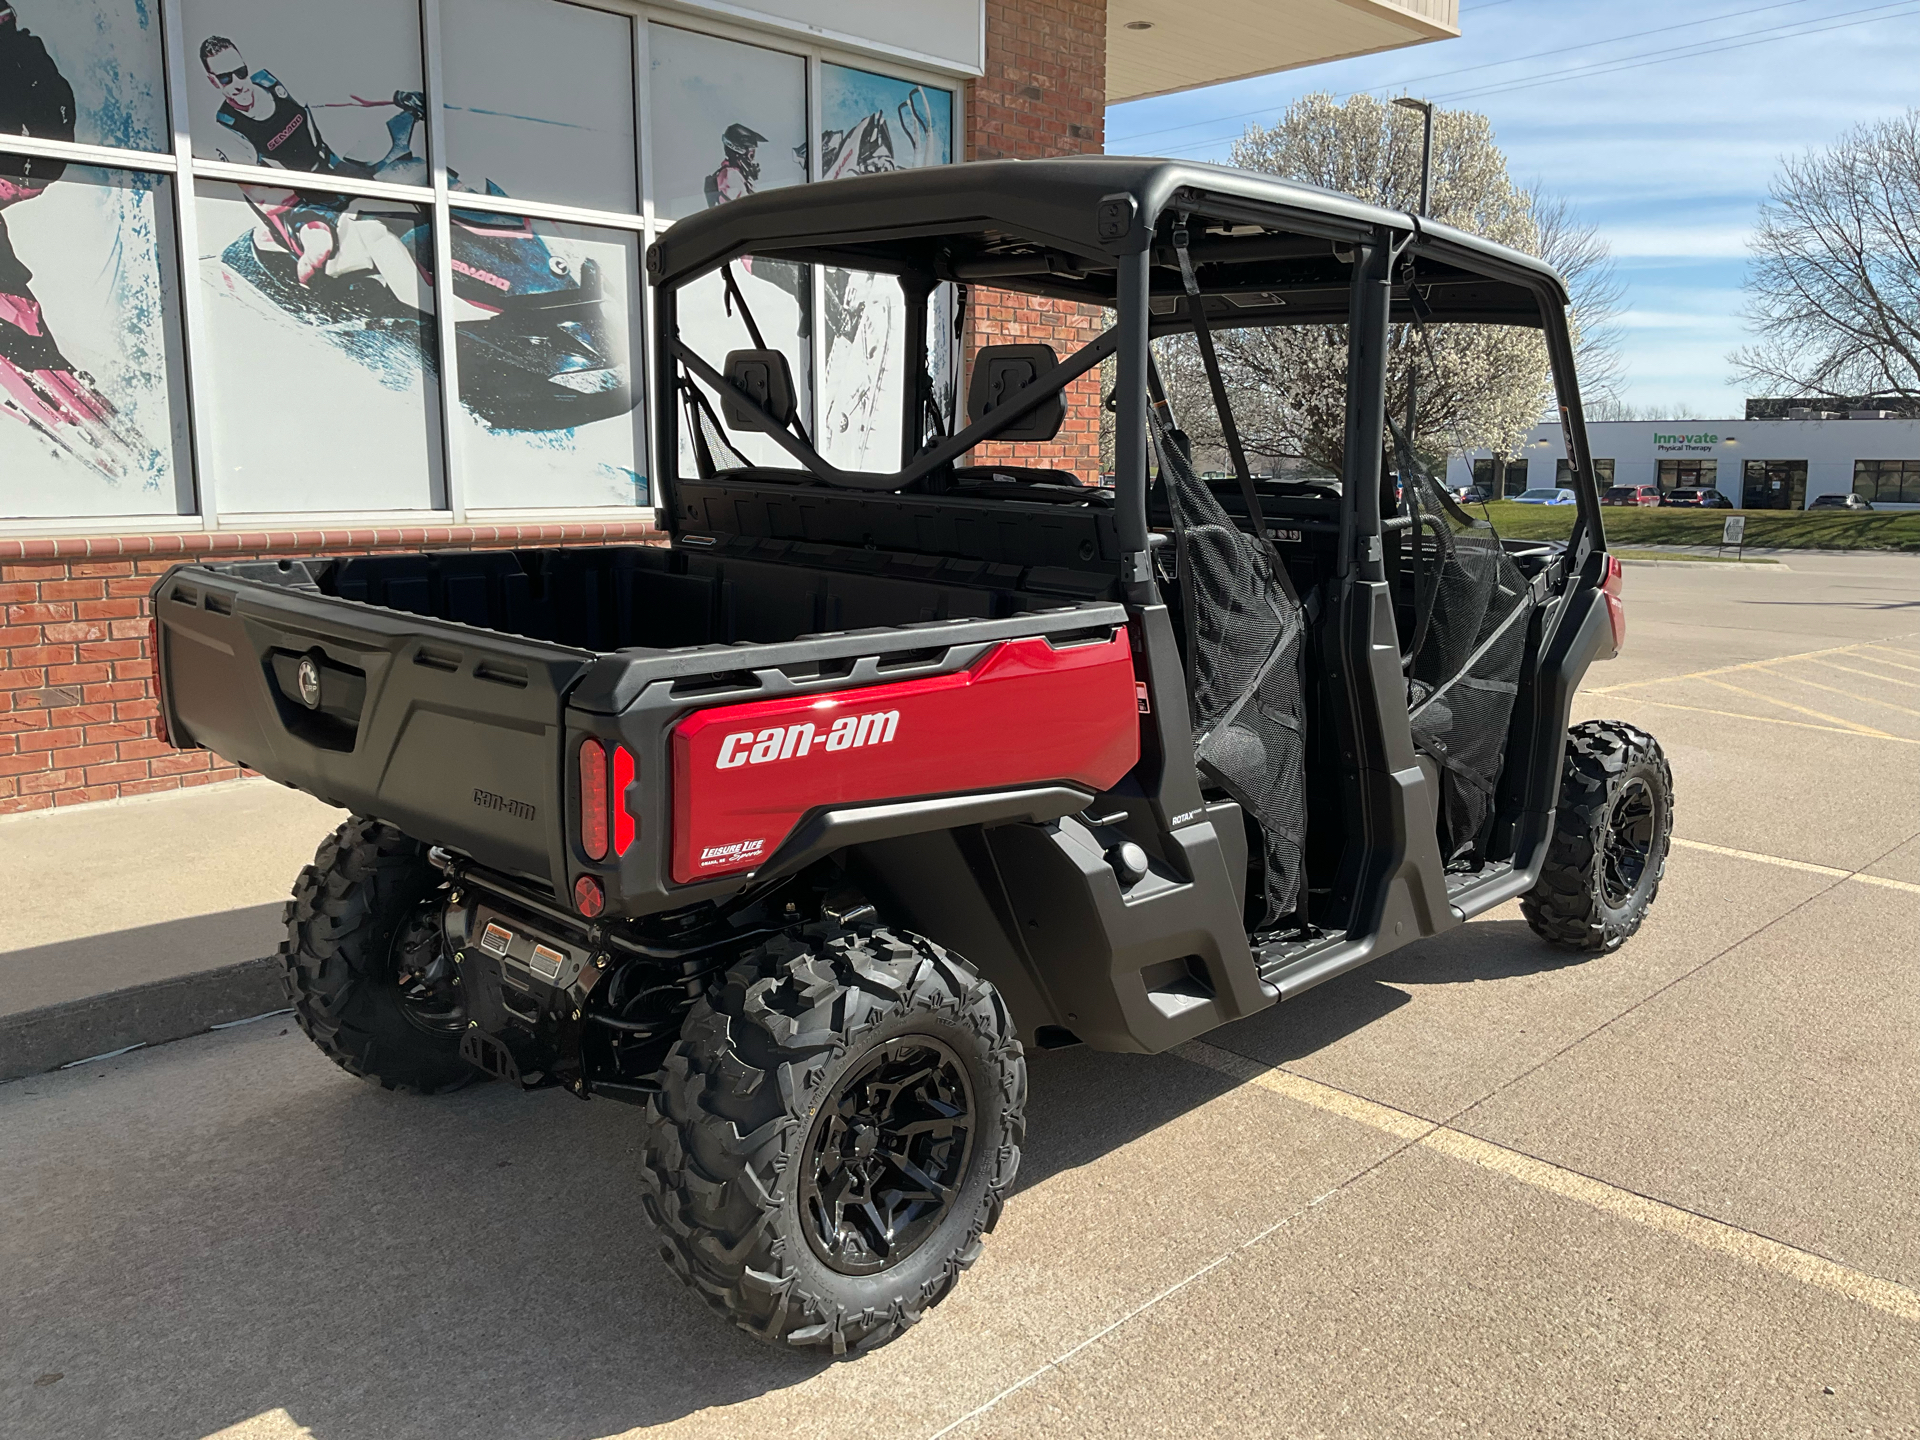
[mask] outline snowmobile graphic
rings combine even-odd
[[[822,398],[822,432],[837,445],[836,459],[859,468],[880,462],[867,452],[883,453],[893,439],[882,419],[897,402],[887,385],[898,381],[896,313],[903,301],[892,277],[828,267],[824,274],[825,319],[828,351],[827,382]],[[835,179],[941,164],[933,107],[925,90],[915,85],[897,105],[891,118],[882,110],[873,110],[843,129],[825,131],[822,136],[822,179]],[[935,383],[944,417],[954,412],[950,381],[943,373]]]
[[[74,366],[56,343],[31,287],[32,274],[13,251],[4,214],[0,213],[0,415],[11,416],[58,449],[114,483],[144,471],[153,453],[97,389],[91,376]],[[0,131],[71,142],[75,137],[74,93],[39,37],[23,28],[8,0],[0,0]],[[9,154],[0,158],[0,212],[17,204],[29,204],[63,176],[67,163],[54,157]]]
[[[606,286],[598,264],[589,258],[575,266],[551,249],[528,218],[460,206],[451,210],[452,305],[435,304],[430,226],[417,207],[379,199],[335,197],[335,256],[303,284],[285,226],[271,223],[272,206],[248,195],[264,222],[232,241],[219,257],[229,291],[244,299],[234,281],[243,282],[279,310],[325,332],[332,342],[397,385],[421,366],[436,369],[433,325],[437,314],[453,314],[462,404],[494,429],[564,430],[630,411],[638,400],[606,309]],[[412,149],[413,136],[425,113],[422,96],[400,91],[390,102],[398,111],[388,124],[392,147],[377,163],[342,161],[341,173],[412,185],[431,184],[426,164]],[[449,184],[462,195],[476,193],[449,170]],[[489,179],[483,194],[505,198],[505,192]]]
[[[897,105],[891,122],[883,111],[873,111],[842,130],[829,130],[823,133],[822,179],[833,179],[941,164],[935,149],[937,138],[932,104],[924,88],[915,85]],[[896,134],[906,153],[896,148]]]

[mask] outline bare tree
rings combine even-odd
[[[1708,418],[1687,402],[1674,402],[1663,404],[1632,405],[1613,397],[1603,397],[1584,405],[1585,418],[1590,422],[1692,420]]]
[[[1729,356],[1737,380],[1759,390],[1783,391],[1794,396],[1833,398],[1866,394],[1920,396],[1920,108],[1854,129],[1828,149],[1783,160],[1750,243],[1746,317],[1760,338]]]
[[[1537,235],[1533,252],[1553,266],[1568,284],[1576,337],[1576,365],[1581,394],[1585,405],[1617,403],[1624,370],[1621,351],[1622,335],[1617,321],[1624,302],[1624,287],[1612,258],[1610,247],[1594,225],[1579,220],[1564,197],[1552,196],[1536,186],[1527,193]]]
[[[1601,393],[1611,393],[1616,339],[1608,323],[1620,297],[1606,246],[1593,229],[1579,224],[1564,205],[1513,184],[1486,117],[1467,111],[1435,110],[1432,209],[1435,219],[1553,261],[1568,278],[1576,298],[1576,334]],[[1419,387],[1420,448],[1432,463],[1450,452],[1480,447],[1509,452],[1547,406],[1551,392],[1546,349],[1538,332],[1514,327],[1433,323],[1420,332],[1396,325],[1388,375],[1389,413],[1404,414],[1410,378]],[[1341,191],[1393,210],[1417,208],[1420,185],[1421,121],[1415,114],[1363,93],[1341,104],[1318,93],[1296,101],[1273,127],[1251,126],[1232,149],[1233,164]],[[1346,347],[1344,326],[1222,331],[1217,341],[1248,450],[1265,459],[1297,455],[1337,473],[1344,458]],[[1194,344],[1183,336],[1156,344],[1177,412],[1201,448],[1216,449],[1221,438]]]

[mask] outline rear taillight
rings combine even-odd
[[[616,856],[623,856],[634,842],[636,825],[627,803],[627,792],[634,780],[635,766],[634,757],[622,746],[616,745],[613,753],[611,804],[614,832],[614,848]]]
[[[590,738],[582,741],[579,748],[580,837],[583,853],[592,860],[604,860],[608,852],[608,811],[607,756],[599,741]]]
[[[635,757],[623,746],[614,744],[610,761],[605,744],[590,737],[581,741],[578,754],[580,809],[580,842],[583,853],[594,862],[622,856],[630,849],[636,837],[637,824],[626,803],[626,795],[635,778]]]
[[[1605,599],[1616,654],[1623,648],[1626,632],[1623,596],[1623,566],[1618,558],[1610,554],[1606,556],[1607,571],[1601,587]]]
[[[172,745],[167,725],[160,659],[160,634],[157,615],[150,616],[148,641],[150,662],[152,674],[152,690],[156,705],[154,721],[154,737],[164,745]]]

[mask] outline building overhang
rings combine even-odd
[[[1107,102],[1111,104],[1459,36],[1458,0],[1109,0],[1107,35]]]

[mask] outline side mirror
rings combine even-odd
[[[798,399],[787,356],[781,351],[748,349],[728,352],[723,373],[729,387],[722,393],[722,415],[727,428],[737,432],[762,432],[789,426],[797,413]],[[766,418],[741,402],[739,396],[742,391],[773,417],[777,425],[770,426]]]

